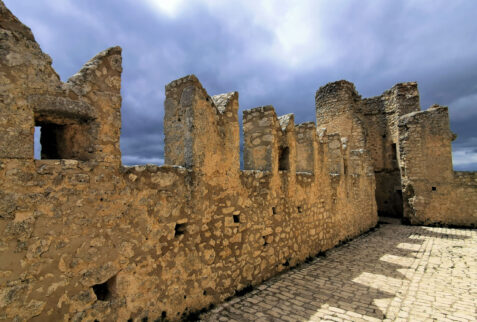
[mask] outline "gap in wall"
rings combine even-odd
[[[41,158],[41,145],[40,141],[41,133],[41,127],[39,126],[35,126],[34,129],[34,159],[36,160],[40,160]]]

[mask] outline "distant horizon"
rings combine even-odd
[[[327,83],[342,79],[352,81],[363,98],[376,96],[400,82],[417,81],[420,90],[422,111],[434,104],[449,106],[451,128],[459,137],[453,144],[454,170],[477,171],[477,46],[473,38],[477,31],[477,22],[474,18],[477,2],[457,1],[450,3],[443,1],[404,1],[397,3],[366,1],[342,3],[327,1],[305,1],[296,6],[270,1],[230,1],[217,3],[210,0],[196,1],[125,0],[120,2],[86,0],[79,3],[69,0],[3,0],[12,13],[31,29],[43,51],[53,58],[53,66],[64,82],[100,51],[115,45],[123,47],[122,118],[121,148],[123,164],[162,164],[164,156],[163,125],[164,85],[189,73],[196,75],[210,95],[233,91],[239,91],[240,117],[243,110],[264,105],[273,105],[279,115],[294,112],[296,123],[315,121],[314,95],[316,90]]]

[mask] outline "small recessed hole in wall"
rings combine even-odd
[[[93,290],[98,300],[102,301],[106,301],[109,296],[110,296],[110,292],[106,283],[101,283],[103,284],[97,284],[93,286]]]
[[[266,236],[262,236],[263,240],[263,246],[267,246],[269,244],[266,239]]]
[[[249,284],[245,287],[241,289],[236,290],[234,296],[239,297],[243,296],[248,293],[252,291],[253,291],[253,286]]]
[[[289,154],[289,148],[287,147],[280,147],[279,154],[279,170],[285,170],[285,171],[290,169]]]
[[[392,160],[395,161],[397,160],[397,147],[395,143],[394,142],[391,146],[391,150]]]
[[[100,200],[101,202],[105,200],[101,197]]]
[[[186,230],[186,225],[187,224],[183,223],[182,224],[176,223],[175,228],[175,237],[179,236],[184,234]]]
[[[184,295],[184,299],[188,298],[186,297],[188,296]]]
[[[105,301],[109,300],[112,296],[112,290],[114,289],[116,281],[116,276],[113,276],[105,282],[100,284],[93,285],[92,287],[94,292],[96,296],[99,301]]]
[[[437,188],[433,186],[432,189],[432,191],[436,191],[437,189]]]
[[[144,322],[148,322],[148,317],[143,317],[141,321]]]
[[[126,321],[129,322],[133,322],[133,320],[134,319],[130,318]]]
[[[276,209],[276,207],[272,207],[272,214],[275,215],[277,214]]]
[[[286,267],[290,266],[288,258],[282,265]]]
[[[164,320],[165,319],[167,315],[166,311],[162,311],[161,316]]]
[[[386,138],[386,134],[384,134],[383,133],[382,138]]]
[[[205,289],[203,292],[204,297],[206,294],[207,296],[207,291]]]
[[[297,209],[298,213],[302,213],[303,210],[301,206],[298,206]]]
[[[176,120],[179,122],[181,122],[181,118],[180,117]]]
[[[318,258],[319,257],[323,258],[327,256],[326,253],[327,252],[321,251],[319,252],[314,256]]]
[[[233,215],[233,219],[234,223],[240,223],[240,215]]]

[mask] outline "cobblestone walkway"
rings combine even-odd
[[[382,320],[395,321],[477,321],[477,230],[463,229],[433,228],[418,226],[404,226],[386,223],[375,231],[362,236],[345,245],[336,248],[327,252],[325,257],[321,257],[266,282],[244,296],[230,301],[219,306],[201,317],[204,321],[319,321],[323,320],[338,321],[377,321]]]

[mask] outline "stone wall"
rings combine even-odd
[[[51,67],[51,59],[42,52],[29,29],[19,22],[0,1],[0,108],[0,272],[0,320],[140,320],[144,318],[177,320],[185,314],[219,302],[250,285],[254,285],[376,225],[375,182],[373,170],[365,150],[350,148],[339,134],[318,130],[312,123],[295,126],[293,115],[277,117],[272,106],[244,111],[245,169],[240,171],[238,105],[238,94],[234,92],[210,97],[195,76],[182,77],[166,86],[165,115],[165,166],[122,166],[119,146],[121,49],[115,47],[98,54],[64,84]],[[34,126],[41,126],[42,160],[33,160]]]
[[[293,114],[278,117],[271,105],[244,111],[244,170],[240,170],[238,100],[236,91],[211,97],[193,74],[166,85],[165,114],[165,165],[122,166],[119,145],[120,123],[121,48],[115,47],[101,52],[64,84],[51,66],[51,59],[41,51],[30,30],[15,18],[0,1],[0,295],[0,320],[140,320],[144,318],[177,320],[188,313],[222,301],[237,291],[260,282],[369,229],[377,224],[376,197],[381,206],[392,198],[389,192],[402,184],[405,197],[405,214],[412,223],[433,223],[475,225],[476,173],[452,172],[447,110],[439,107],[423,112],[415,112],[419,97],[415,83],[399,84],[379,97],[362,100],[350,82],[342,81],[324,86],[316,94],[316,123],[294,124]],[[42,160],[33,160],[33,135],[35,126],[41,126]]]
[[[477,172],[454,172],[452,166],[451,143],[456,137],[450,130],[448,108],[434,105],[427,110],[408,114],[401,117],[399,123],[400,158],[404,199],[405,217],[413,224],[438,224],[464,226],[477,226]]]
[[[317,121],[318,127],[326,127],[328,131],[336,132],[347,139],[347,144],[356,149],[364,149],[368,151],[374,168],[376,180],[376,190],[375,195],[379,214],[388,216],[403,217],[401,178],[398,157],[399,143],[398,136],[398,121],[400,116],[415,111],[419,111],[419,94],[417,90],[417,84],[413,82],[397,84],[379,96],[362,99],[352,83],[343,80],[325,85],[318,90],[316,96]]]
[[[83,68],[65,83],[61,82],[57,73],[52,69],[50,57],[42,52],[29,28],[20,23],[1,2],[0,4],[0,40],[2,45],[0,49],[0,101],[2,105],[2,116],[0,120],[0,158],[30,159],[33,154],[33,144],[34,126],[40,126],[49,142],[43,153],[48,156],[69,158],[73,157],[82,160],[92,159],[120,164],[119,140],[121,121],[120,113],[121,99],[120,93],[121,77],[121,48],[115,47],[102,52],[85,64]]]
[[[339,134],[343,143],[353,149],[362,149],[370,158],[375,174],[376,185],[375,196],[379,215],[400,217],[405,221],[414,224],[433,224],[467,226],[477,226],[477,206],[476,202],[477,184],[474,180],[476,173],[453,172],[451,143],[455,136],[450,130],[447,108],[435,106],[424,112],[420,112],[418,88],[416,82],[399,83],[379,96],[362,99],[355,89],[353,84],[343,80],[325,85],[317,91],[316,100],[317,126]],[[329,170],[333,173],[340,173],[339,154],[331,152]],[[345,156],[343,170],[346,172],[348,162]]]

